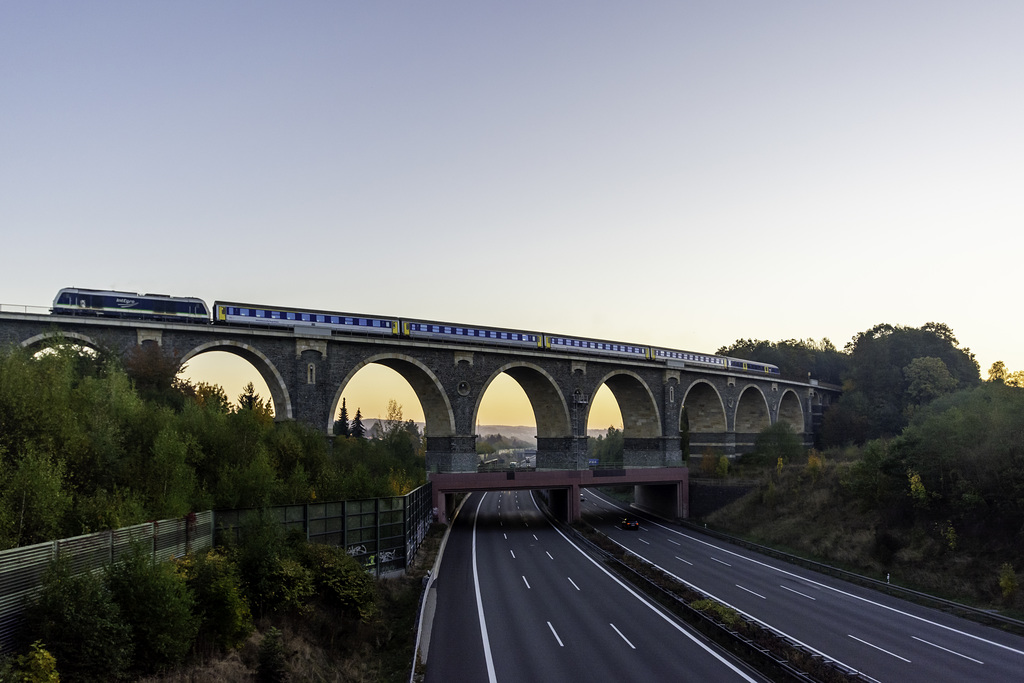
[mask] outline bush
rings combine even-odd
[[[198,610],[199,623],[198,642],[203,645],[232,649],[242,644],[254,628],[250,609],[245,597],[236,566],[223,555],[213,550],[201,555],[190,554],[177,563],[177,571],[184,577],[188,588],[194,597]]]
[[[290,558],[277,558],[277,567],[271,574],[270,592],[267,600],[275,611],[286,611],[300,613],[307,612],[311,607],[310,599],[315,595],[316,590],[311,572],[299,562]]]
[[[13,683],[59,683],[59,676],[57,668],[56,659],[48,652],[40,641],[36,641],[31,646],[29,652],[23,655],[13,658],[12,666],[8,669],[0,668],[0,680],[9,681]]]
[[[39,597],[30,604],[26,614],[26,628],[28,639],[41,641],[57,661],[57,666],[62,678],[71,680],[103,682],[123,678],[131,663],[133,650],[130,627],[123,619],[110,591],[99,575],[89,572],[73,575],[68,558],[60,557],[52,563],[44,577]]]
[[[247,515],[243,520],[240,530],[238,543],[231,548],[231,554],[238,567],[249,603],[260,617],[278,608],[277,598],[281,597],[278,584],[281,577],[281,558],[286,556],[285,534],[282,526],[263,509]]]
[[[258,652],[258,663],[256,679],[260,683],[281,683],[287,680],[286,673],[286,663],[281,631],[274,627],[270,627],[261,641]]]
[[[333,604],[351,615],[367,621],[377,613],[375,581],[358,562],[339,547],[317,544],[309,544],[301,549],[301,561],[311,571],[320,597],[328,603]]]
[[[173,667],[182,663],[191,649],[199,629],[199,619],[193,612],[195,601],[183,577],[176,573],[171,564],[154,562],[151,555],[136,546],[124,561],[108,569],[108,584],[124,618],[132,628],[135,649],[134,668],[139,671],[149,673]]]

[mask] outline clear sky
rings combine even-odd
[[[0,8],[0,303],[48,306],[60,286],[107,288],[512,327],[709,351],[739,339],[829,338],[839,347],[877,322],[913,326],[942,321],[976,354],[984,375],[994,360],[1024,370],[1024,319],[1017,309],[1024,196],[1024,2],[1002,2],[620,2],[112,2],[4,2]],[[400,398],[408,418],[419,411]],[[385,414],[386,403],[363,414]]]

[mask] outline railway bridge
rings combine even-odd
[[[321,328],[264,328],[229,325],[76,317],[44,314],[0,312],[0,346],[43,347],[57,337],[122,356],[139,345],[155,344],[184,363],[205,352],[224,351],[243,357],[260,373],[269,388],[277,419],[304,421],[330,434],[345,385],[366,365],[376,363],[393,369],[409,383],[421,404],[425,418],[426,466],[435,487],[440,517],[444,516],[451,493],[468,487],[463,475],[478,472],[475,429],[480,401],[491,382],[503,372],[520,384],[533,408],[537,427],[537,472],[501,473],[502,481],[480,473],[472,480],[498,488],[519,487],[549,487],[557,483],[550,473],[562,472],[568,498],[563,507],[570,520],[578,515],[578,490],[596,478],[587,458],[587,428],[591,398],[602,385],[608,385],[622,414],[625,445],[623,469],[613,471],[618,482],[654,487],[656,474],[640,470],[660,469],[665,483],[685,481],[687,452],[735,454],[749,450],[760,430],[781,420],[788,423],[810,444],[817,418],[836,392],[816,384],[693,366],[673,367],[654,360],[605,357],[541,348],[497,348],[480,344],[338,333]],[[671,500],[661,505],[674,516],[686,516],[685,492]]]

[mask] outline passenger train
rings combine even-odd
[[[290,328],[312,327],[335,332],[360,335],[395,336],[417,339],[434,339],[492,345],[542,349],[655,361],[678,367],[696,366],[773,376],[780,375],[778,366],[748,360],[654,347],[527,331],[434,322],[391,317],[363,316],[346,313],[306,309],[273,307],[243,303],[215,301],[211,313],[202,299],[154,294],[143,295],[119,291],[64,288],[55,297],[51,313],[59,315],[83,315],[151,320]]]

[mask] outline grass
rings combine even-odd
[[[851,462],[841,454],[826,458],[823,466],[812,474],[808,467],[792,464],[779,472],[774,468],[763,468],[759,485],[746,496],[702,519],[711,527],[763,545],[879,579],[969,605],[1002,612],[1011,617],[1024,611],[1024,596],[1019,592],[1005,600],[999,584],[1001,566],[1014,541],[962,532],[954,548],[943,535],[945,524],[928,520],[897,500],[888,510],[868,509],[844,486],[844,475]]]

